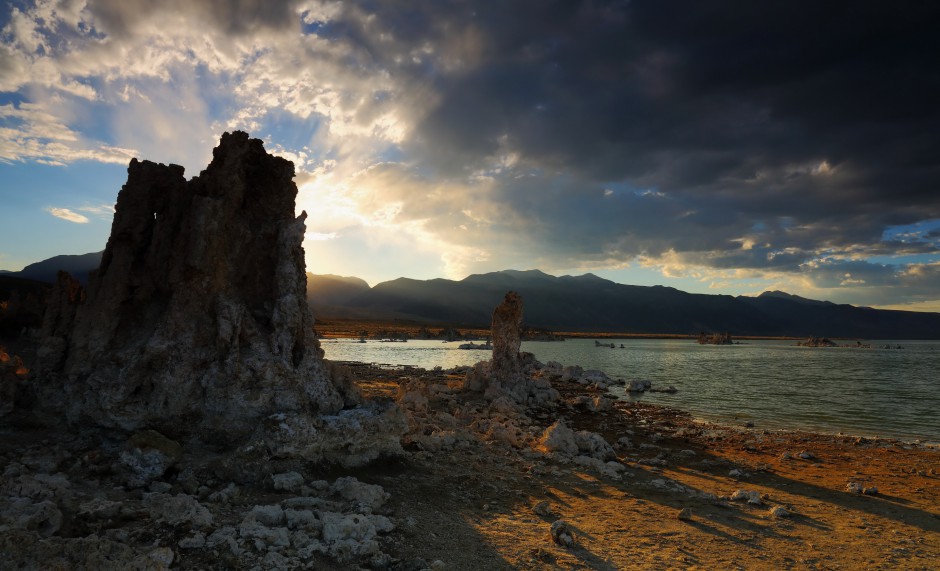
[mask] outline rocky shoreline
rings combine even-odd
[[[18,412],[5,421],[2,442],[0,546],[15,568],[260,569],[480,569],[723,567],[734,568],[928,568],[940,553],[940,455],[937,448],[887,439],[872,439],[705,424],[678,410],[611,399],[598,384],[584,383],[581,376],[546,375],[549,387],[559,393],[554,408],[524,407],[464,390],[466,371],[390,370],[355,364],[345,369],[366,400],[397,401],[409,421],[402,453],[354,470],[304,461],[255,481],[232,467],[230,453],[208,446],[175,447],[154,437],[122,439],[116,432],[88,429],[75,434],[53,420]]]

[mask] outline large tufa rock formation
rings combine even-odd
[[[313,418],[334,414],[359,399],[353,389],[329,371],[313,333],[313,319],[305,300],[306,276],[302,245],[306,213],[294,217],[296,189],[292,162],[267,154],[261,141],[239,132],[224,134],[208,168],[188,182],[181,166],[131,160],[127,180],[118,197],[112,230],[99,270],[91,276],[87,294],[77,293],[75,283],[62,275],[44,326],[38,375],[45,385],[45,397],[63,409],[69,420],[131,430],[150,427],[177,437],[196,434],[230,442],[254,433],[271,415],[300,419],[299,424],[313,427]]]

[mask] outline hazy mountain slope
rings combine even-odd
[[[362,279],[355,277],[338,276],[330,274],[319,275],[307,272],[307,302],[323,305],[342,305],[359,294],[369,290],[369,285]]]
[[[395,315],[428,322],[444,322],[486,327],[492,311],[508,290],[518,291],[524,298],[527,325],[562,330],[695,334],[701,331],[727,331],[737,335],[860,337],[865,338],[940,338],[940,314],[876,310],[807,299],[780,292],[769,292],[757,297],[691,294],[667,287],[622,285],[591,275],[553,277],[538,271],[509,271],[468,276],[460,281],[437,279],[424,281],[402,278],[378,284],[369,290],[360,289],[340,306],[329,307],[330,316]]]
[[[61,255],[28,265],[18,272],[3,272],[3,275],[24,278],[49,283],[55,282],[57,272],[62,270],[67,272],[84,284],[88,284],[88,274],[99,267],[103,251],[77,255]]]

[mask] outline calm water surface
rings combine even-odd
[[[522,350],[533,353],[540,362],[554,361],[603,371],[615,378],[652,380],[654,387],[676,386],[678,394],[650,393],[635,397],[619,392],[620,397],[682,408],[701,418],[723,421],[753,421],[758,427],[791,428],[940,441],[940,341],[872,341],[872,349],[824,348],[815,349],[798,347],[791,341],[754,341],[732,346],[702,346],[687,340],[603,340],[615,343],[618,349],[595,347],[593,339],[573,339],[562,342],[524,342]],[[468,365],[491,357],[488,351],[458,350],[458,344],[435,341],[409,341],[405,343],[358,342],[345,340],[322,340],[327,359],[429,368]],[[883,349],[884,344],[904,349]]]

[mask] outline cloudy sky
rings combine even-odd
[[[881,307],[940,310],[940,39],[940,4],[932,2],[635,0],[610,2],[401,0],[348,2],[240,0],[6,0],[0,8],[0,268],[13,270],[50,256],[103,250],[114,204],[131,157],[184,165],[190,177],[204,168],[221,133],[239,128],[265,140],[267,149],[295,161],[299,208],[308,211],[307,265],[314,272],[357,275],[373,284],[400,276],[460,278],[487,270],[538,268],[557,275],[591,272],[622,283],[670,285],[687,291],[738,295],[777,289],[819,299]]]

